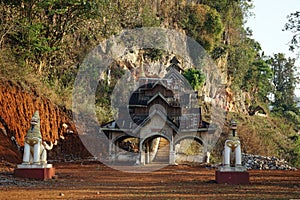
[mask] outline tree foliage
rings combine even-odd
[[[193,68],[189,68],[189,69],[183,72],[183,76],[187,79],[195,91],[196,90],[200,90],[203,85],[205,81],[205,76],[201,70]]]
[[[251,64],[246,73],[244,79],[243,87],[244,87],[246,91],[250,92],[253,96],[254,103],[260,102],[262,103],[269,104],[270,102],[269,95],[272,93],[273,89],[272,85],[273,73],[270,66],[265,59],[258,55],[255,61]]]
[[[267,109],[269,107],[270,93],[274,94],[274,100],[272,104],[277,114],[284,117],[294,124],[299,124],[299,112],[296,108],[293,100],[296,80],[294,60],[285,58],[280,53],[269,59],[263,54],[260,44],[251,38],[251,31],[244,27],[246,19],[251,14],[252,0],[166,0],[162,1],[130,0],[6,0],[0,0],[0,75],[18,80],[25,79],[25,83],[39,82],[60,97],[64,105],[71,99],[69,95],[72,91],[72,87],[78,68],[88,52],[102,41],[125,29],[131,29],[148,26],[158,26],[183,32],[194,39],[206,49],[213,59],[218,63],[218,67],[225,73],[227,72],[227,86],[235,93],[248,93],[251,99],[249,107],[257,105]],[[100,81],[97,90],[96,98],[97,114],[102,123],[112,117],[112,113],[109,109],[110,95],[116,82],[122,75],[121,66],[110,66],[112,70],[110,84],[105,80]],[[295,33],[291,43],[291,50],[299,49],[299,42],[300,12],[290,14],[285,30]],[[194,69],[184,71],[184,76],[188,79],[195,90],[201,90],[205,77],[201,71]],[[155,49],[147,49],[138,55],[149,61],[156,61],[164,58],[165,52]],[[192,52],[196,57],[199,52]],[[110,113],[106,117],[104,113]]]
[[[180,10],[178,19],[179,19],[178,23],[180,27],[187,31],[187,34],[201,44],[206,50],[211,51],[215,47],[217,43],[220,39],[221,34],[223,30],[223,26],[220,14],[214,9],[208,6],[200,4],[189,4],[184,7],[184,9]]]
[[[293,51],[300,48],[300,11],[296,11],[295,13],[291,13],[288,17],[288,23],[285,24],[284,30],[291,31],[293,34],[293,36],[290,42],[290,50]]]
[[[254,40],[249,38],[250,35],[245,31],[240,33],[239,40],[234,40],[232,45],[228,47],[228,77],[232,83],[232,88],[235,90],[239,90],[242,88],[250,89],[247,80],[252,79],[253,65],[256,62],[261,59],[259,55],[259,51],[261,50],[260,45]]]
[[[10,33],[8,38],[12,44],[16,44],[14,51],[16,55],[22,57],[27,62],[39,64],[39,70],[42,71],[41,67],[46,64],[50,65],[53,63],[42,63],[53,59],[49,54],[61,48],[63,39],[65,35],[76,31],[79,27],[81,21],[92,17],[94,12],[97,10],[92,1],[66,0],[46,0],[40,1],[30,0],[28,1],[2,1],[2,6],[4,6],[7,13],[13,10],[17,13],[13,18],[14,32]]]
[[[274,88],[274,101],[272,104],[274,107],[274,111],[282,112],[295,110],[296,106],[295,96],[295,92],[296,84],[299,82],[295,75],[296,68],[294,64],[295,64],[295,59],[289,58],[285,58],[284,54],[280,53],[278,53],[271,57],[269,61],[273,71],[274,76],[273,80]]]

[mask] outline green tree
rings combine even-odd
[[[200,4],[188,4],[182,8],[183,9],[178,11],[178,23],[181,28],[187,31],[187,35],[191,37],[201,44],[207,51],[212,51],[216,45],[220,40],[223,29],[223,25],[219,13],[214,9],[208,6]]]
[[[224,25],[223,38],[223,42],[228,44],[235,43],[236,38],[237,39],[239,40],[239,35],[244,31],[244,27],[243,26],[247,17],[251,15],[250,9],[253,7],[252,0],[218,0],[214,1],[208,0],[200,0],[196,2],[198,2],[209,6],[217,10],[221,17],[223,25]]]
[[[202,87],[204,82],[205,82],[205,76],[202,72],[202,71],[197,69],[191,68],[189,68],[189,69],[183,72],[183,76],[187,79],[193,88],[194,90],[198,90]]]
[[[263,103],[268,104],[269,100],[268,96],[270,95],[273,90],[272,84],[273,74],[272,70],[270,66],[264,58],[263,60],[263,56],[258,55],[257,57],[250,67],[249,67],[244,79],[243,87],[249,92],[253,95],[254,102],[252,103]]]
[[[245,31],[241,31],[239,38],[241,39],[237,40],[234,40],[232,44],[227,47],[228,56],[227,61],[228,61],[228,65],[227,69],[229,81],[232,82],[232,89],[237,90],[248,88],[247,84],[246,86],[244,80],[247,75],[247,73],[251,72],[251,68],[256,60],[258,54],[260,49],[259,44],[252,39],[249,38],[249,34]]]
[[[285,24],[284,30],[289,31],[291,31],[293,34],[293,36],[290,42],[290,50],[293,51],[300,48],[300,11],[296,11],[295,13],[291,13],[288,17],[288,23]]]
[[[38,1],[34,0],[10,1],[3,0],[5,7],[6,5],[8,13],[11,10],[17,10],[18,15],[15,19],[15,32],[9,35],[11,43],[14,44],[14,50],[15,54],[27,63],[36,66],[36,69],[41,75],[45,67],[58,64],[59,60],[55,58],[54,52],[62,48],[64,36],[77,30],[81,21],[88,18],[93,17],[97,7],[94,1],[68,0],[48,0]]]
[[[300,81],[298,81],[295,73],[296,71],[295,63],[295,59],[289,58],[285,58],[284,54],[280,53],[277,54],[274,54],[274,56],[270,58],[269,62],[272,67],[273,72],[274,76],[273,80],[274,88],[274,102],[271,104],[275,107],[274,108],[273,110],[283,114],[284,112],[289,111],[295,111],[296,109],[295,92],[296,84]]]

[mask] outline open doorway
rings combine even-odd
[[[164,163],[168,164],[169,163],[170,155],[170,144],[169,140],[164,137],[157,135],[145,139],[142,145],[143,149],[142,155],[144,162],[144,164],[148,164],[153,163],[151,164],[160,163]]]
[[[196,138],[185,138],[176,142],[175,147],[175,162],[178,164],[197,163],[202,163],[204,160],[204,147],[202,141]]]
[[[137,163],[139,159],[139,138],[124,136],[126,137],[121,137],[116,139],[113,144],[112,149],[111,156],[112,154],[113,160],[114,162],[118,162],[122,163],[133,164]]]

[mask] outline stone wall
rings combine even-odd
[[[189,155],[177,153],[175,157],[175,162],[178,164],[182,164],[199,163],[203,163],[204,161],[204,157],[201,155]]]

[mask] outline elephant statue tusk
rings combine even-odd
[[[55,140],[54,144],[51,140],[50,143],[50,145],[48,145],[46,141],[43,141],[43,146],[44,146],[46,150],[52,150],[53,146],[56,145],[57,145],[57,140]]]
[[[43,146],[44,146],[46,150],[51,150],[53,148],[53,144],[51,141],[49,146],[46,141],[43,141]]]

